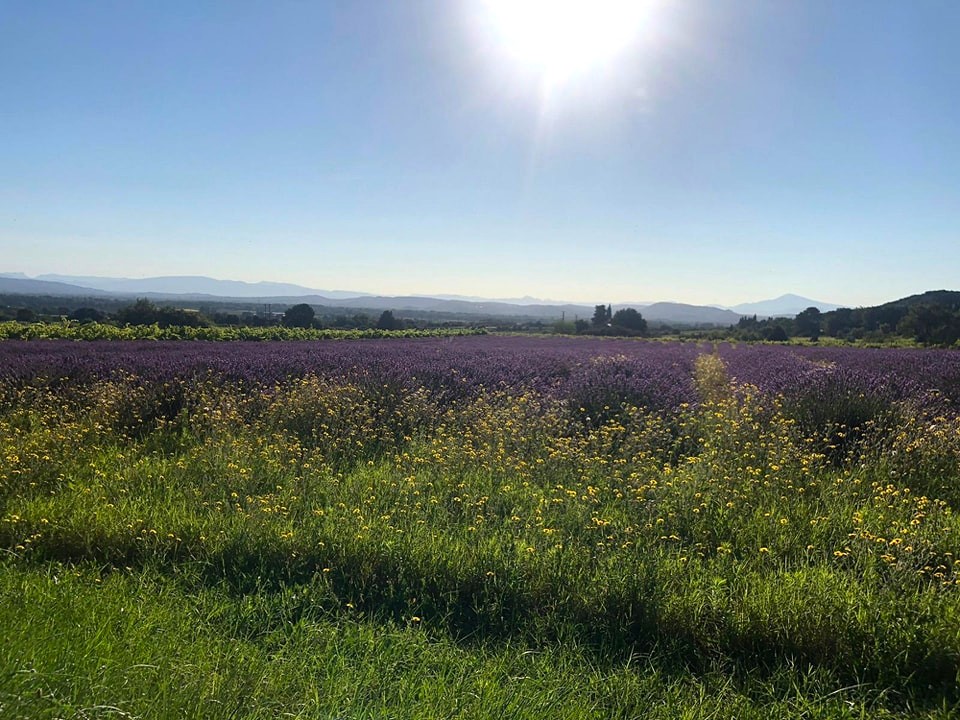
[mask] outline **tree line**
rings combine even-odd
[[[302,303],[273,311],[273,306],[264,305],[262,311],[253,311],[200,303],[200,310],[156,304],[143,297],[132,303],[117,299],[0,295],[0,320],[56,322],[66,319],[80,323],[95,322],[119,325],[199,328],[210,327],[279,327],[312,329],[387,330],[476,327],[514,332],[625,336],[664,336],[775,342],[800,337],[817,340],[822,336],[851,342],[862,341],[882,343],[910,340],[923,345],[951,346],[960,344],[960,291],[932,291],[875,307],[844,308],[823,312],[812,306],[794,317],[764,318],[750,316],[727,328],[676,326],[653,322],[651,326],[636,308],[622,308],[614,312],[609,304],[595,305],[592,318],[567,321],[492,318],[456,319],[441,315],[431,318],[399,318],[390,309],[373,316],[363,312],[320,307],[320,317],[313,306]]]
[[[646,336],[648,332],[648,324],[639,311],[633,308],[622,308],[613,313],[611,305],[600,304],[595,306],[594,313],[590,320],[582,319],[576,319],[570,323],[562,321],[555,324],[554,331],[568,334],[618,336]]]
[[[134,303],[107,310],[90,306],[82,306],[73,308],[59,307],[54,310],[47,308],[18,307],[0,311],[0,321],[13,320],[26,323],[68,320],[80,323],[106,323],[121,326],[143,326],[156,325],[161,328],[254,327],[268,327],[275,326],[304,329],[385,330],[421,329],[422,323],[414,323],[395,316],[393,310],[384,310],[377,319],[363,313],[343,314],[321,319],[310,305],[302,303],[291,306],[281,313],[227,312],[206,312],[167,305],[158,305],[146,298],[139,298]]]

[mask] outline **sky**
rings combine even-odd
[[[393,295],[447,293],[502,298],[526,296],[582,302],[672,301],[730,305],[791,293],[850,306],[875,304],[929,289],[960,289],[960,3],[951,0],[810,0],[790,2],[767,0],[409,0],[172,2],[3,0],[0,9],[0,272],[120,276],[196,275]]]

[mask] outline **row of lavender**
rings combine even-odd
[[[288,378],[311,374],[400,387],[426,387],[443,401],[472,396],[481,389],[529,389],[568,399],[589,409],[627,402],[663,411],[698,402],[692,376],[696,356],[715,348],[691,343],[661,343],[624,340],[480,336],[476,337],[280,343],[92,342],[0,342],[0,383],[9,388],[42,382],[53,384],[87,382],[129,372],[146,381],[164,381],[212,374],[251,385],[270,385]],[[794,398],[834,400],[838,397],[868,398],[886,403],[905,400],[937,410],[956,411],[960,406],[960,353],[937,350],[830,348],[756,345],[721,345],[716,349],[735,380],[757,386],[762,391]]]
[[[756,386],[765,393],[782,395],[788,398],[801,397],[831,400],[839,396],[856,397],[863,396],[889,402],[910,402],[915,408],[951,412],[960,411],[960,352],[931,349],[916,349],[751,345],[734,346],[723,344],[718,347],[719,354],[727,364],[734,380]]]
[[[65,341],[0,343],[0,383],[13,386],[37,383],[82,383],[130,372],[147,382],[215,375],[254,386],[268,385],[309,374],[405,388],[427,387],[441,402],[471,396],[482,390],[532,390],[577,401],[590,408],[627,402],[665,411],[696,400],[691,376],[693,363],[699,351],[695,345],[571,340],[565,339],[479,336],[474,337],[316,342],[254,343],[102,342],[76,343]]]

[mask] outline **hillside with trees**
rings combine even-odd
[[[950,346],[960,343],[960,291],[937,290],[910,296],[877,306],[854,308],[842,308],[822,313],[815,307],[808,308],[793,318],[771,318],[761,319],[756,316],[742,318],[733,329],[733,336],[741,340],[783,341],[791,337],[803,337],[816,341],[822,336],[848,341],[865,341],[882,342],[898,339],[911,340],[923,345]]]

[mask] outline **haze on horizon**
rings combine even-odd
[[[408,2],[136,4],[49,1],[0,5],[0,250],[4,272],[118,276],[200,275],[253,282],[261,280],[392,295],[453,293],[489,297],[535,297],[568,300],[661,300],[732,305],[791,292],[852,306],[867,305],[935,288],[957,288],[960,239],[960,4],[940,2],[756,3],[745,0],[557,0],[412,0]]]

